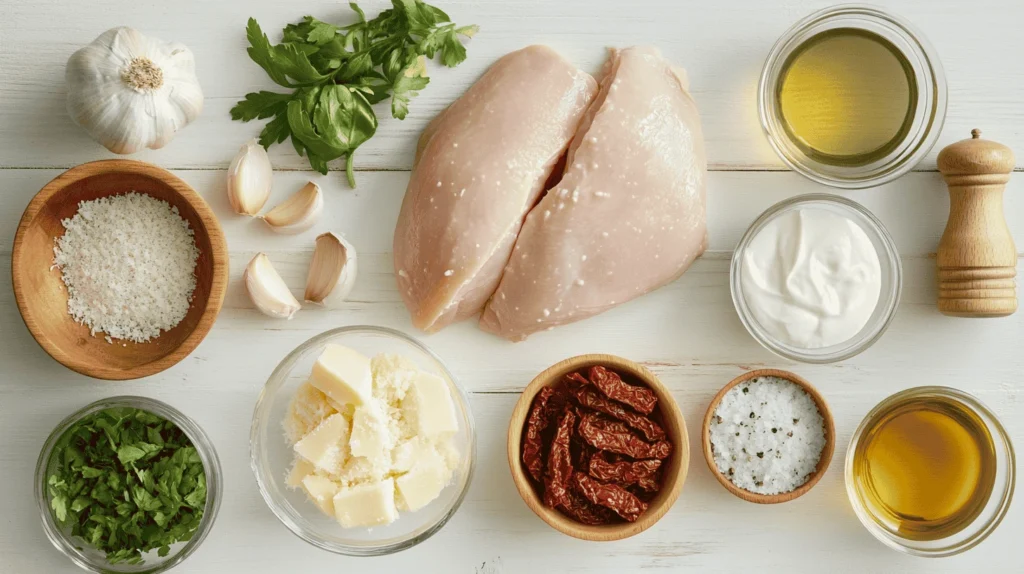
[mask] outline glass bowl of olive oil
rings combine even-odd
[[[855,433],[847,452],[845,475],[847,492],[858,518],[873,535],[888,546],[909,554],[928,557],[949,556],[963,552],[982,542],[1000,523],[1011,503],[1015,482],[1015,458],[1010,438],[992,411],[972,395],[947,387],[928,386],[909,389],[888,397],[870,411]]]
[[[843,4],[817,12],[797,23],[777,42],[768,56],[760,79],[758,102],[760,121],[772,147],[791,168],[820,183],[846,189],[866,188],[888,182],[911,170],[929,152],[939,137],[946,112],[946,82],[939,57],[926,39],[905,20],[872,7]]]

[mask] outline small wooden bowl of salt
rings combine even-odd
[[[722,388],[709,404],[702,426],[702,444],[705,459],[713,475],[729,492],[746,501],[762,504],[782,503],[796,499],[809,491],[826,472],[835,450],[835,430],[832,414],[823,397],[809,382],[790,372],[772,369],[750,371],[734,379]]]
[[[56,360],[78,373],[101,379],[126,380],[152,375],[172,366],[192,352],[210,330],[221,307],[228,282],[228,259],[225,239],[215,216],[203,199],[183,181],[164,169],[139,161],[107,160],[84,164],[68,170],[47,184],[29,203],[17,228],[12,257],[12,277],[16,301],[26,326],[40,346]],[[72,247],[77,284],[74,311],[107,328],[95,331],[71,315],[69,288],[57,260],[58,240],[69,234],[65,224],[79,227]],[[84,201],[95,217],[78,218]],[[149,284],[154,295],[150,298],[132,297],[146,290]],[[141,213],[143,221],[129,219]],[[127,221],[118,222],[121,212]]]

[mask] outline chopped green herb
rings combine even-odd
[[[356,149],[374,135],[379,122],[372,106],[390,98],[392,117],[402,120],[407,116],[411,99],[429,84],[424,61],[438,55],[443,66],[454,67],[466,59],[466,50],[460,39],[472,37],[478,30],[477,26],[457,27],[443,11],[419,0],[392,0],[393,8],[382,11],[375,19],[367,20],[363,11],[354,3],[349,4],[359,20],[347,26],[338,26],[307,16],[300,22],[284,27],[282,44],[272,45],[254,18],[248,20],[249,57],[262,67],[274,82],[293,91],[289,94],[262,91],[249,94],[230,111],[233,119],[243,121],[272,118],[261,133],[259,141],[266,148],[290,138],[299,156],[305,155],[314,169],[324,174],[328,172],[327,162],[344,157],[349,185],[355,187],[352,156]]]
[[[141,564],[145,553],[155,549],[161,557],[167,555],[172,544],[189,540],[200,525],[207,497],[205,472],[197,451],[189,439],[175,424],[147,411],[118,407],[96,412],[76,423],[61,436],[53,451],[54,468],[47,481],[51,507],[59,524],[104,553],[111,563]]]

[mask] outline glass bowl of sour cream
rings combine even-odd
[[[808,194],[794,197],[775,204],[759,216],[747,230],[734,251],[730,271],[731,295],[739,317],[750,334],[767,349],[785,358],[808,363],[831,363],[851,358],[869,347],[882,336],[895,315],[902,289],[902,267],[895,243],[881,222],[862,205],[842,197],[825,194]]]

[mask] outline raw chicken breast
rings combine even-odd
[[[512,340],[520,340],[535,332],[590,317],[653,290],[679,277],[706,248],[705,185],[706,161],[698,113],[681,70],[674,70],[655,47],[635,47],[613,52],[605,66],[599,94],[572,143],[564,177],[527,217],[499,286],[480,319],[482,328]]]
[[[598,90],[596,81],[546,46],[531,46],[502,57],[459,99],[432,121],[421,137],[416,160],[394,235],[394,262],[399,290],[418,328],[433,331],[478,313],[496,288],[526,214],[534,206]]]

